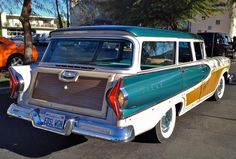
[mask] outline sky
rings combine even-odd
[[[33,4],[32,5],[33,10],[31,10],[37,14],[37,15],[42,16],[54,16],[55,18],[55,0],[32,0]],[[3,5],[1,6],[0,7],[0,12],[3,12],[15,14],[20,14],[21,12],[21,10],[22,4],[18,3],[19,4],[16,4],[16,0],[0,0],[0,5]],[[64,2],[63,4],[63,0],[59,0],[60,9],[62,14],[64,13],[65,15],[66,11],[66,7]],[[12,6],[10,7],[8,9],[8,6]],[[7,6],[7,7],[5,6],[6,4]],[[24,0],[19,0],[22,1]]]

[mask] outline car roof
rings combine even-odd
[[[162,29],[151,28],[145,27],[132,26],[116,25],[96,25],[94,26],[75,26],[67,28],[59,29],[52,31],[52,35],[57,32],[61,32],[78,31],[120,31],[128,33],[136,37],[158,37],[175,38],[194,39],[204,40],[199,35],[195,34],[188,33],[177,31],[168,30]]]

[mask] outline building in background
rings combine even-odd
[[[20,17],[20,15],[11,14],[7,14],[4,12],[2,13],[0,13],[0,34],[5,37],[11,37],[22,36],[23,34],[23,28],[21,23],[19,19]],[[55,17],[37,16],[32,16],[31,15],[30,20],[32,31],[33,33],[38,34],[49,34],[50,31],[57,29],[57,25],[55,23]]]
[[[223,12],[213,16],[208,17],[199,15],[199,16],[196,17],[196,22],[191,23],[190,26],[190,32],[194,33],[211,32],[220,32],[225,33],[231,36],[231,37],[236,36],[236,17],[233,18],[235,19],[231,19],[231,13],[232,15],[234,11],[233,8],[231,12],[231,9],[230,11],[226,4],[223,3],[219,5],[216,7],[221,7],[223,10]]]
[[[204,16],[197,16],[196,18],[197,22],[195,23],[191,23],[191,32],[195,33],[210,32],[218,32],[229,33],[230,26],[230,22],[229,13],[227,11],[222,14],[221,15],[208,17]]]

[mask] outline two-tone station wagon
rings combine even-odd
[[[223,97],[230,64],[230,59],[223,57],[206,58],[204,41],[199,36],[187,33],[165,30],[140,27],[122,26],[89,26],[87,27],[74,27],[56,30],[51,33],[52,38],[43,58],[37,67],[29,66],[16,66],[9,69],[11,76],[11,96],[18,99],[16,103],[11,104],[7,113],[12,116],[31,121],[34,127],[64,135],[69,135],[73,133],[115,141],[130,141],[136,136],[155,128],[157,138],[160,142],[170,137],[175,127],[176,117],[184,114],[210,97],[218,101]]]

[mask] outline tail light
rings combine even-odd
[[[120,80],[118,80],[115,86],[109,91],[108,96],[108,101],[109,103],[112,107],[118,119],[122,118],[121,117],[121,114],[120,109],[126,106],[128,101],[128,95],[127,93],[123,87],[123,82],[120,78]]]
[[[24,82],[22,76],[18,73],[11,67],[9,67],[9,70],[8,68],[10,75],[10,82],[11,94],[11,98],[13,98],[13,99],[17,98],[20,92],[23,91],[24,87]]]

